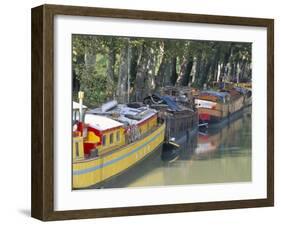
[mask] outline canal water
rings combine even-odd
[[[177,141],[180,146],[179,150],[171,150],[164,152],[160,150],[154,153],[136,166],[130,169],[122,175],[117,177],[102,186],[105,188],[139,187],[154,186],[178,185],[193,184],[219,183],[234,182],[242,182],[251,181],[252,165],[251,156],[251,108],[247,108],[230,119],[212,128],[202,131],[194,131],[187,139],[186,135]]]

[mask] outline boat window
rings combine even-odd
[[[73,119],[72,117],[73,126],[79,119],[79,112],[75,110],[73,110]]]
[[[111,133],[110,136],[110,144],[114,143],[113,142],[113,135],[115,134]]]
[[[75,142],[76,156],[77,159],[79,156],[79,143],[77,142]]]
[[[120,140],[120,131],[117,131],[116,135],[116,139],[118,143]]]
[[[106,145],[106,135],[103,135],[102,140],[102,144],[105,145]]]

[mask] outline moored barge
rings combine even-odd
[[[144,99],[144,104],[148,105],[152,108],[156,109],[159,113],[160,117],[166,121],[166,140],[174,139],[177,140],[187,135],[187,136],[194,130],[198,129],[198,117],[197,110],[194,103],[194,98],[192,94],[192,90],[188,87],[174,87],[168,86],[162,88],[159,95],[155,94],[149,96]]]
[[[223,120],[228,118],[232,115],[240,111],[246,104],[245,99],[246,101],[246,95],[240,90],[236,88],[231,88],[227,90],[223,89],[218,91],[214,90],[204,90],[199,93],[195,100],[195,103],[198,110],[199,119],[199,123],[205,122],[210,123],[217,123]]]
[[[137,109],[130,108],[123,105],[118,105],[114,101],[103,105],[101,108],[88,111],[84,114],[83,118],[74,126],[73,133],[73,189],[92,187],[101,187],[102,183],[123,172],[145,158],[153,152],[161,147],[164,140],[165,126],[165,122],[159,120],[157,111],[146,107],[141,107]]]

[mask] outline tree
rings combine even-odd
[[[116,61],[116,54],[115,39],[111,37],[109,38],[109,42],[107,43],[108,47],[108,53],[107,72],[107,80],[106,85],[108,96],[109,98],[113,99],[115,96],[116,89],[115,88],[115,73],[114,69]]]
[[[128,94],[128,53],[129,43],[126,39],[122,42],[122,46],[120,55],[120,59],[119,72],[117,88],[117,100],[121,103],[125,103],[127,102]]]
[[[191,86],[202,88],[204,84],[220,80],[239,82],[240,81],[251,81],[252,74],[251,67],[252,47],[251,43],[185,40],[142,38],[130,38],[106,36],[73,35],[72,40],[72,55],[73,95],[74,99],[77,98],[77,92],[81,90],[85,91],[85,104],[89,106],[97,106],[108,100],[116,99],[121,103],[125,103],[129,101],[142,101],[144,97],[160,90],[162,87],[174,85],[179,86]]]

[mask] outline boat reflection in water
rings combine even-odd
[[[189,139],[184,137],[176,142],[180,144],[180,148],[165,153],[157,152],[135,167],[126,174],[121,177],[117,177],[110,182],[104,185],[104,188],[117,187],[135,187],[154,186],[173,185],[196,184],[213,183],[242,182],[251,181],[251,108],[246,108],[239,114],[232,118],[227,123],[205,131],[199,131],[189,135]]]

